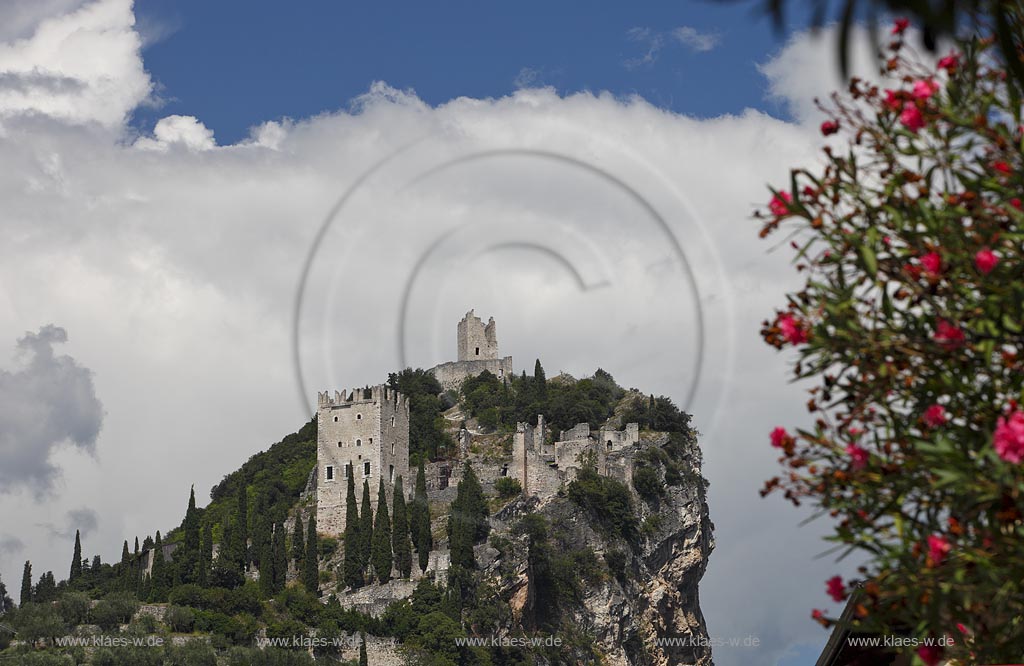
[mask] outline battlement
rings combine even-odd
[[[318,408],[323,409],[360,404],[368,404],[384,402],[391,402],[395,408],[402,406],[408,408],[408,397],[385,385],[381,384],[370,387],[355,388],[350,392],[343,390],[339,391],[335,390],[332,397],[330,391],[318,392]]]

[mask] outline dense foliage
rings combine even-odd
[[[422,369],[407,369],[397,373],[390,373],[388,380],[388,385],[410,399],[410,463],[415,464],[423,458],[434,459],[450,452],[451,439],[444,430],[444,422],[441,413],[450,406],[441,397],[442,387],[432,374]]]
[[[919,653],[928,664],[950,656],[978,663],[1008,662],[1024,655],[1024,411],[1024,219],[1020,198],[1024,189],[1021,104],[989,39],[974,39],[929,67],[902,56],[902,24],[897,24],[886,69],[888,90],[856,80],[825,109],[833,116],[821,128],[826,135],[845,132],[850,142],[841,149],[827,148],[825,171],[794,169],[789,188],[775,193],[762,234],[791,228],[798,270],[807,274],[807,284],[764,327],[765,340],[774,347],[796,347],[793,377],[815,381],[807,408],[819,416],[812,427],[791,433],[780,425],[771,435],[771,443],[781,451],[785,474],[769,481],[765,492],[782,491],[793,503],[810,502],[837,519],[833,539],[841,549],[865,554],[855,612],[860,623],[883,634],[906,630],[918,636],[956,636],[953,648]],[[849,584],[837,577],[827,582],[829,593],[838,602],[849,597]]]

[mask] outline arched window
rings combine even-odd
[[[361,447],[361,439],[356,439],[356,445],[357,447]]]
[[[362,417],[361,413],[357,413],[356,418],[357,420],[361,420],[362,418]]]
[[[335,421],[333,422],[338,422],[339,419],[338,416],[334,416],[333,420]]]
[[[611,451],[613,447],[613,445],[612,440],[608,440],[606,446],[608,451]]]
[[[343,442],[339,440],[337,444],[340,449],[343,445]]]

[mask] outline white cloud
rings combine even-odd
[[[42,121],[5,107],[7,133],[0,137],[0,188],[5,239],[0,251],[0,341],[56,320],[71,333],[68,354],[95,371],[93,381],[107,411],[94,453],[60,448],[50,462],[66,471],[58,497],[39,504],[28,491],[3,497],[6,530],[19,535],[37,570],[64,570],[67,552],[49,547],[46,525],[85,505],[102,517],[83,551],[116,560],[122,541],[180,523],[192,482],[202,492],[253,454],[305,422],[311,392],[298,401],[290,345],[292,307],[302,267],[329,211],[349,192],[313,261],[301,324],[301,362],[310,390],[377,382],[403,358],[422,367],[451,357],[454,324],[469,307],[498,319],[500,342],[522,369],[541,357],[550,376],[563,369],[579,376],[602,365],[625,384],[681,398],[694,372],[700,307],[704,318],[705,375],[692,410],[702,435],[717,544],[700,594],[710,630],[717,637],[759,635],[762,652],[717,650],[716,664],[771,663],[792,644],[822,642],[825,636],[806,616],[824,601],[823,579],[850,570],[812,556],[821,550],[821,524],[797,530],[801,515],[777,499],[759,500],[756,490],[777,468],[765,434],[775,425],[806,422],[801,389],[786,382],[785,360],[758,339],[759,323],[797,282],[784,253],[769,253],[749,213],[768,196],[765,184],[785,182],[790,166],[816,160],[817,133],[755,111],[705,121],[679,116],[640,100],[584,93],[561,97],[549,89],[521,90],[500,99],[457,99],[433,108],[414,95],[377,84],[347,109],[307,119],[259,125],[241,145],[218,146],[200,119],[172,115],[132,146],[82,123],[117,124],[149,91],[137,48],[114,48],[133,42],[127,2],[100,2],[44,24],[28,39],[62,46],[73,60],[72,33],[94,34],[112,61],[98,68],[55,66],[47,51],[17,41],[0,46],[0,54],[19,53],[18,65],[0,71],[57,73],[86,86],[80,91],[36,95],[34,110],[64,122]],[[764,68],[777,94],[803,105],[826,60],[805,53],[807,39],[795,40]],[[96,71],[110,71],[117,113],[102,113],[87,103],[100,83]],[[0,569],[6,580],[18,580],[21,564],[0,548]],[[401,303],[411,281],[402,353]],[[107,12],[109,30],[92,30],[100,8]],[[75,96],[82,102],[80,113],[62,112]],[[672,248],[673,237],[682,246],[685,264]]]
[[[717,33],[702,33],[690,26],[681,26],[672,30],[671,34],[674,39],[695,52],[701,53],[710,51],[719,45],[721,38]]]
[[[96,0],[71,12],[42,20],[28,36],[0,44],[0,118],[23,115],[40,115],[75,123],[96,123],[109,127],[120,127],[127,115],[149,95],[152,86],[149,76],[144,70],[139,52],[141,42],[135,31],[131,0]],[[24,7],[15,7],[8,11],[19,17],[24,15]]]
[[[194,116],[171,115],[160,119],[156,124],[153,131],[153,137],[140,137],[135,142],[136,147],[147,150],[166,150],[176,143],[190,150],[197,151],[209,150],[216,146],[213,131],[209,129]],[[273,142],[279,138],[280,132],[280,126],[275,123],[267,123],[261,127],[256,138],[258,143],[264,141]]]

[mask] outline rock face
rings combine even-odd
[[[596,655],[580,654],[566,663],[600,663],[618,666],[654,665],[659,666],[709,666],[713,665],[706,627],[699,603],[698,585],[705,572],[709,556],[714,547],[713,528],[708,511],[699,449],[694,444],[687,453],[685,480],[679,485],[667,486],[664,495],[649,502],[632,493],[642,533],[634,543],[600,530],[599,520],[562,494],[539,506],[536,498],[519,499],[494,516],[495,533],[511,539],[515,546],[485,567],[497,580],[511,581],[503,584],[502,597],[511,599],[513,614],[521,616],[529,602],[525,538],[506,528],[531,511],[542,515],[549,521],[560,552],[592,550],[602,564],[620,553],[625,562],[622,575],[609,575],[581,586],[581,600],[567,610],[569,624],[577,628],[580,634],[591,638]]]

